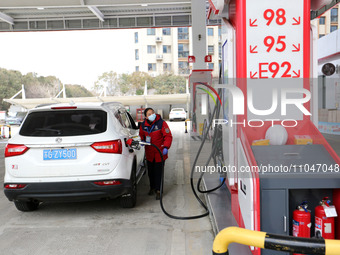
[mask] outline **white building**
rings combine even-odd
[[[134,36],[135,44],[135,71],[147,72],[152,76],[156,76],[168,72],[174,73],[176,75],[181,75],[188,76],[193,65],[188,63],[188,56],[193,56],[192,44],[191,40],[192,34],[192,27],[178,27],[176,28],[152,28],[135,30]],[[212,55],[212,62],[207,64],[207,69],[213,69],[213,77],[219,77],[219,65],[221,61],[221,53],[220,26],[208,26],[206,33],[207,44],[207,54]]]
[[[319,37],[320,38],[339,29],[339,23],[340,19],[339,6],[340,4],[336,4],[335,6],[324,13],[318,18],[313,20],[311,22],[317,29]]]

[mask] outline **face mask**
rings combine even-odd
[[[156,114],[155,113],[151,115],[148,117],[148,120],[152,122],[156,119]]]

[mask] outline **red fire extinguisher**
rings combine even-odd
[[[297,237],[301,237],[310,238],[311,234],[310,235],[311,223],[311,214],[309,210],[307,209],[308,205],[305,201],[298,206],[296,210],[293,211],[293,236]]]
[[[322,201],[321,200],[320,205],[315,208],[315,236],[318,238],[330,239],[334,239],[335,237],[335,228],[334,217],[327,217],[325,212],[325,208],[330,207],[328,197],[324,197]]]

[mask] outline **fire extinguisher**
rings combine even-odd
[[[306,202],[303,202],[298,206],[296,210],[293,211],[293,236],[297,237],[301,237],[310,238],[311,234],[310,235],[311,223],[311,214],[309,210],[308,211],[308,206]]]
[[[335,228],[334,217],[327,217],[325,212],[325,208],[330,207],[328,197],[324,197],[322,201],[321,200],[320,205],[315,208],[315,237],[319,238],[330,239],[334,239],[335,237]]]

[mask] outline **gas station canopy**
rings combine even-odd
[[[36,107],[39,105],[75,102],[73,103],[84,102],[120,102],[125,105],[151,105],[174,104],[188,104],[190,100],[190,94],[171,94],[169,95],[150,95],[130,96],[126,96],[122,97],[118,96],[96,97],[70,98],[39,98],[17,99],[4,99],[5,102],[22,107],[27,109],[31,109]]]
[[[192,26],[191,9],[191,1],[175,0],[149,0],[145,1],[135,0],[37,0],[24,1],[26,0],[0,0],[0,31],[39,31],[97,29],[128,28],[186,26]],[[214,20],[210,20],[211,25],[218,24],[221,22]]]

